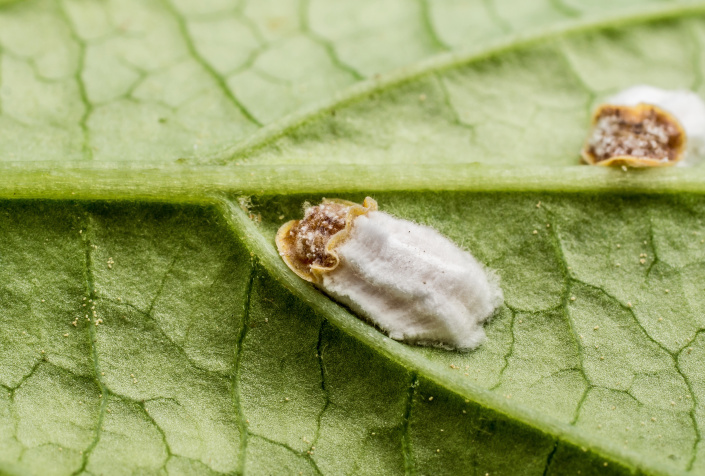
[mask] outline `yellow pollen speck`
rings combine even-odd
[[[663,321],[663,319],[664,318],[660,317],[659,316],[658,321]]]
[[[573,295],[570,299],[571,301],[575,301],[576,299],[575,295],[574,297]]]
[[[432,401],[434,397],[432,396],[431,396],[427,399],[430,401]]]
[[[595,326],[594,328],[595,332],[597,330],[599,330],[599,326]]]
[[[69,333],[65,333],[64,336],[65,337],[69,337]]]
[[[600,360],[604,360],[605,358],[606,357],[602,356],[601,355]]]
[[[615,265],[616,267],[620,267],[622,265],[620,263],[616,263]]]
[[[642,258],[642,259],[639,260],[642,265],[645,264],[646,260]]]
[[[540,208],[541,205],[541,201],[540,201],[536,204],[536,208]]]
[[[546,224],[546,227],[549,228],[550,228],[550,224]]]
[[[621,244],[617,244],[617,246],[616,244],[617,248],[621,248]]]
[[[674,401],[670,401],[670,404],[673,406],[677,405],[676,404],[676,402]]]
[[[539,233],[538,232],[537,230],[533,230],[533,232],[531,232],[535,235]]]
[[[632,307],[632,303],[631,302],[627,302],[627,306],[631,308]]]

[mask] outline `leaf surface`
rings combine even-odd
[[[275,2],[86,2],[15,1],[0,8],[0,152],[3,178],[0,192],[0,474],[273,474],[698,474],[705,473],[704,338],[705,177],[699,168],[632,172],[576,166],[591,108],[605,96],[639,81],[669,88],[702,89],[703,2],[454,2],[308,2],[285,6]],[[370,192],[388,213],[434,227],[500,274],[506,301],[487,328],[488,341],[475,352],[457,353],[395,343],[292,274],[278,257],[272,241],[279,224],[300,215],[301,203],[335,195],[360,202]]]

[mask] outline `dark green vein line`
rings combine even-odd
[[[493,24],[501,30],[504,34],[511,32],[513,28],[512,28],[510,24],[500,16],[495,4],[494,5],[494,0],[482,0],[483,5],[487,13]]]
[[[543,476],[547,476],[549,473],[550,467],[558,447],[558,442],[556,441],[551,451],[548,455],[544,469],[543,474]]]
[[[311,29],[309,20],[310,4],[310,0],[300,0],[299,12],[301,28],[304,33],[315,42],[324,48],[332,63],[341,70],[347,73],[355,80],[361,80],[366,77],[350,65],[346,64],[340,57],[331,41],[323,37]]]
[[[446,51],[451,49],[449,45],[444,42],[438,35],[437,31],[433,24],[433,20],[431,14],[429,0],[419,0],[421,20],[423,26],[433,46],[439,50]]]
[[[102,380],[98,355],[96,345],[96,328],[91,320],[86,325],[88,332],[89,347],[95,376],[94,378],[100,390],[100,408],[95,431],[95,436],[93,440],[83,453],[81,467],[72,474],[75,475],[85,472],[89,457],[99,442],[106,410],[109,392]],[[83,232],[81,236],[85,252],[84,271],[84,277],[86,289],[86,298],[91,302],[96,302],[95,284],[93,272],[92,245],[89,237],[92,233],[91,220],[89,216],[87,221],[83,227]]]
[[[406,399],[405,409],[402,421],[401,447],[404,461],[405,474],[408,476],[412,476],[417,474],[415,462],[414,462],[410,431],[410,423],[414,397],[418,386],[418,378],[416,373],[412,373],[410,379],[407,392]]]
[[[93,160],[93,150],[90,144],[91,139],[90,130],[87,123],[90,116],[93,110],[93,106],[89,99],[82,73],[85,67],[85,43],[76,31],[75,27],[65,10],[61,0],[58,4],[58,10],[70,33],[71,38],[75,41],[78,46],[78,55],[75,78],[78,89],[79,95],[84,106],[84,111],[80,119],[79,123],[83,136],[82,150],[84,159],[89,160]]]
[[[236,473],[240,475],[244,474],[245,461],[248,438],[249,433],[241,399],[240,375],[242,362],[243,346],[245,338],[247,333],[249,318],[251,310],[251,297],[253,289],[253,285],[256,274],[257,265],[253,261],[248,283],[245,289],[242,319],[242,324],[236,339],[237,344],[234,362],[232,382],[232,398],[237,417],[237,425],[240,438]]]
[[[553,224],[549,233],[551,244],[560,269],[564,284],[564,291],[561,296],[560,301],[560,306],[561,312],[570,329],[573,339],[580,364],[579,369],[582,377],[586,384],[586,387],[576,407],[574,415],[570,425],[576,425],[583,405],[591,388],[592,384],[585,370],[585,358],[583,346],[581,342],[580,336],[571,317],[569,307],[569,301],[572,290],[572,278],[568,268],[567,260],[563,249],[562,242],[558,233],[558,221],[553,213],[545,205],[544,210],[549,218],[549,222]]]
[[[320,437],[322,420],[325,413],[328,409],[331,403],[329,390],[326,384],[326,375],[325,364],[323,356],[324,346],[324,335],[326,330],[327,322],[324,318],[320,324],[317,344],[316,349],[316,354],[319,367],[321,384],[321,390],[324,396],[325,400],[324,404],[316,418],[316,433],[311,444],[312,448],[315,448]]]
[[[225,80],[213,67],[198,51],[189,32],[185,19],[177,10],[169,0],[161,0],[166,9],[172,14],[177,24],[182,37],[184,40],[186,48],[190,55],[208,74],[215,82],[221,91],[225,96],[240,112],[247,120],[260,127],[263,125],[242,103],[235,95],[228,86]]]

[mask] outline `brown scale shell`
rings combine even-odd
[[[362,205],[345,200],[337,199],[324,199],[321,204],[332,203],[340,204],[348,207],[345,219],[345,227],[330,237],[325,247],[326,254],[332,258],[333,264],[326,266],[313,265],[307,266],[302,264],[302,260],[298,259],[295,247],[290,232],[302,220],[292,220],[282,225],[277,232],[275,240],[279,253],[286,265],[295,273],[304,280],[317,284],[321,282],[323,275],[332,271],[338,266],[340,261],[336,249],[341,244],[350,236],[354,218],[378,209],[377,202],[373,199],[367,196]]]
[[[590,165],[611,166],[646,167],[654,167],[671,166],[682,160],[686,149],[687,136],[681,124],[671,113],[651,104],[641,103],[634,106],[604,104],[598,107],[593,114],[590,133],[582,149],[581,154],[582,159]],[[617,155],[601,160],[595,155],[590,144],[590,139],[600,118],[607,113],[615,112],[628,123],[635,124],[642,122],[649,116],[655,116],[660,121],[674,128],[675,132],[672,138],[672,142],[668,160],[658,159],[650,157],[627,155]]]

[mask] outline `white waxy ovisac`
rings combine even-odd
[[[277,244],[284,261],[300,276],[314,283],[335,299],[371,321],[393,339],[415,344],[462,350],[475,349],[485,338],[483,324],[504,300],[497,276],[468,253],[435,230],[379,211],[374,200],[367,198],[362,206],[351,202],[325,201],[320,205],[306,210],[306,219],[284,224],[277,235]],[[325,254],[318,253],[321,243],[315,240],[316,229],[323,230],[324,235],[334,232],[324,244]],[[331,229],[330,223],[345,216],[345,228]]]
[[[705,103],[699,95],[689,90],[666,90],[646,85],[638,85],[626,89],[612,96],[606,100],[607,103],[616,105],[635,106],[642,103],[655,105],[671,113],[680,123],[685,131],[687,138],[687,149],[685,160],[692,161],[705,156]]]

